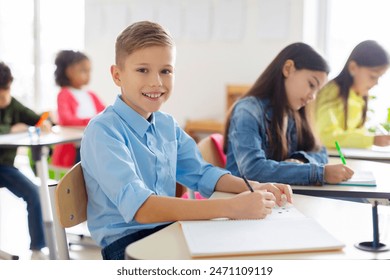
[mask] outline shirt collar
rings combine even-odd
[[[118,95],[113,105],[114,110],[130,127],[134,129],[139,136],[143,137],[144,135],[151,125],[155,126],[155,117],[153,112],[150,118],[150,122],[143,117],[129,106],[122,100],[120,95]]]
[[[351,89],[350,88],[349,94],[350,98],[354,100],[359,101],[362,103],[364,103],[365,102],[362,96],[358,95],[358,94],[355,90]]]

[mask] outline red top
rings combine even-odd
[[[57,96],[58,122],[59,125],[68,126],[86,126],[91,118],[77,118],[77,109],[79,105],[77,100],[68,88],[63,87]],[[56,166],[66,167],[70,167],[75,164],[76,154],[76,150],[74,144],[63,144],[55,146],[52,157],[52,164]],[[96,110],[96,114],[104,110],[105,106],[95,93],[91,91],[87,91],[93,101]]]

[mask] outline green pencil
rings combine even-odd
[[[346,161],[344,156],[339,145],[338,141],[335,141],[336,148],[340,157],[341,160],[344,165],[346,165]]]

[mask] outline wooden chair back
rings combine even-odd
[[[227,107],[226,108],[226,112],[228,112],[232,105],[241,97],[246,93],[248,92],[251,87],[251,85],[243,85],[245,84],[240,85],[230,84],[232,85],[227,85],[226,90],[226,95],[227,93],[226,99],[226,103]]]
[[[88,200],[84,178],[82,168],[80,162],[79,162],[70,169],[59,182],[56,188],[55,193],[55,200],[56,210],[59,222],[64,228],[72,227],[81,223],[87,220],[87,204]]]
[[[223,159],[219,150],[215,142],[213,141],[212,136],[209,136],[204,138],[200,141],[197,144],[200,151],[204,160],[210,163],[215,166],[222,167],[220,168],[225,168],[226,163],[226,159]],[[219,139],[223,139],[222,135],[219,134]],[[223,146],[221,142],[220,144]]]

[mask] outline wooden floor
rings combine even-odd
[[[27,216],[26,203],[15,196],[5,188],[0,188],[0,250],[4,251],[11,254],[19,256],[19,259],[24,260],[30,259],[31,255],[31,251],[29,250],[30,238],[28,233]],[[70,255],[71,259],[82,260],[82,259],[91,260],[101,259],[100,249],[92,246],[80,246],[76,245],[71,247]],[[35,176],[34,175],[28,163],[28,159],[23,150],[19,150],[18,155],[15,160],[15,165],[27,176],[31,178]],[[78,241],[79,239],[78,234],[88,234],[88,232],[85,225],[70,230],[69,240]],[[48,250],[46,247],[43,251],[48,254]]]

